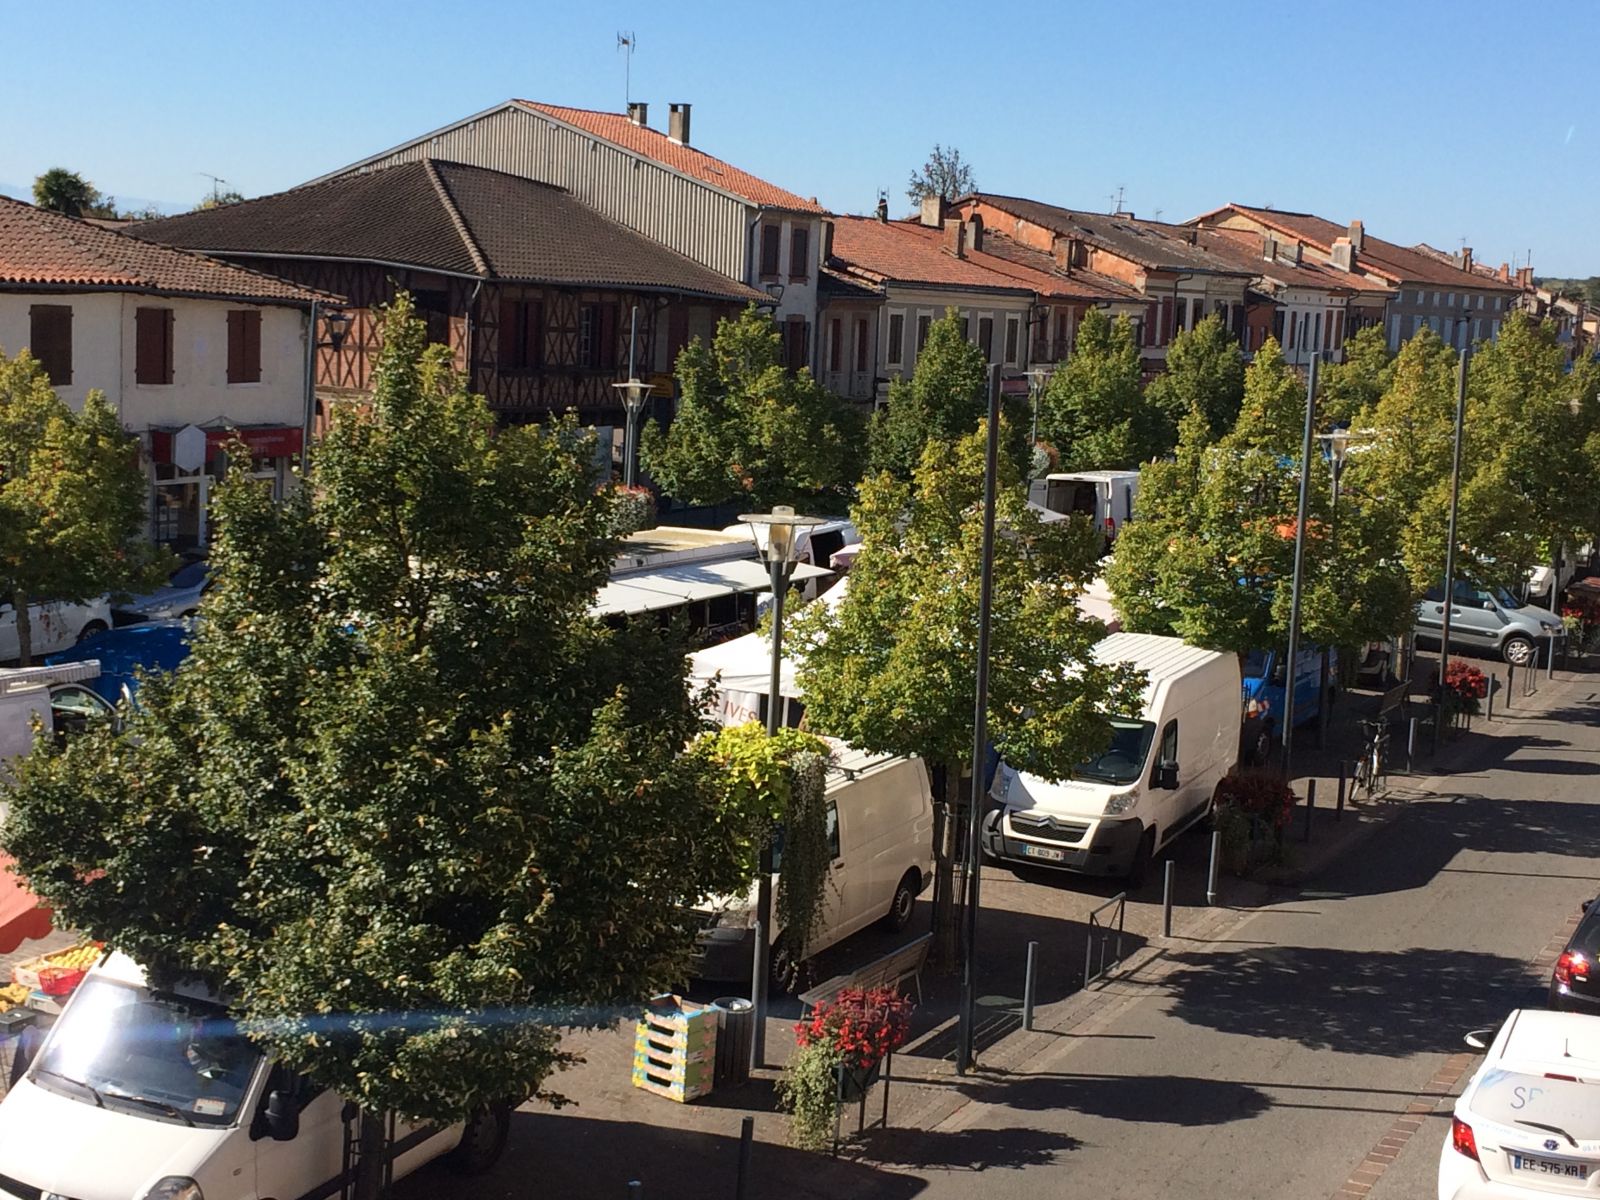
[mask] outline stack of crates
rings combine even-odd
[[[634,1086],[681,1103],[699,1098],[712,1091],[717,1039],[717,1014],[712,1007],[692,1004],[675,995],[658,997],[650,1003],[637,1025],[632,1080]]]

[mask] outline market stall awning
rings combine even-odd
[[[14,952],[24,941],[45,936],[51,931],[53,911],[43,905],[24,885],[14,872],[14,859],[0,852],[0,953],[8,954]]]
[[[628,615],[670,608],[690,603],[701,602],[732,594],[763,590],[770,586],[768,568],[759,561],[746,559],[712,563],[691,563],[611,580],[600,589],[591,611],[597,616]],[[795,566],[792,579],[796,583],[831,574],[827,569],[802,563]]]

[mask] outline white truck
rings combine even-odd
[[[1109,546],[1132,517],[1139,484],[1139,472],[1106,470],[1051,474],[1030,483],[1029,500],[1052,512],[1089,516]]]
[[[1107,750],[1074,769],[1068,779],[1053,780],[1018,771],[1002,761],[993,783],[983,825],[983,849],[992,858],[1095,875],[1124,876],[1141,883],[1154,856],[1186,829],[1210,814],[1217,784],[1236,765],[1239,753],[1241,676],[1237,655],[1195,648],[1176,638],[1117,632],[1096,645],[1093,654],[1100,663],[1129,663],[1144,672],[1147,681],[1138,713],[1109,715],[1112,737]]]
[[[83,683],[100,675],[100,664],[95,659],[56,666],[0,669],[0,780],[5,777],[5,763],[28,752],[33,745],[34,721],[38,719],[47,734],[61,737],[97,717],[112,718],[112,707]]]

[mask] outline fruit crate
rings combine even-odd
[[[44,991],[54,995],[61,995],[71,991],[87,971],[101,956],[104,947],[99,943],[87,942],[31,958],[12,965],[12,983],[32,991]]]
[[[717,1034],[716,1012],[713,1008],[692,1004],[675,995],[657,997],[648,1007],[637,1024],[632,1074],[633,1086],[681,1103],[696,1099],[712,1090]]]

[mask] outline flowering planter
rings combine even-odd
[[[842,1065],[837,1068],[838,1082],[838,1097],[841,1102],[857,1102],[863,1099],[871,1088],[881,1077],[882,1060],[880,1059],[869,1067],[861,1068]]]

